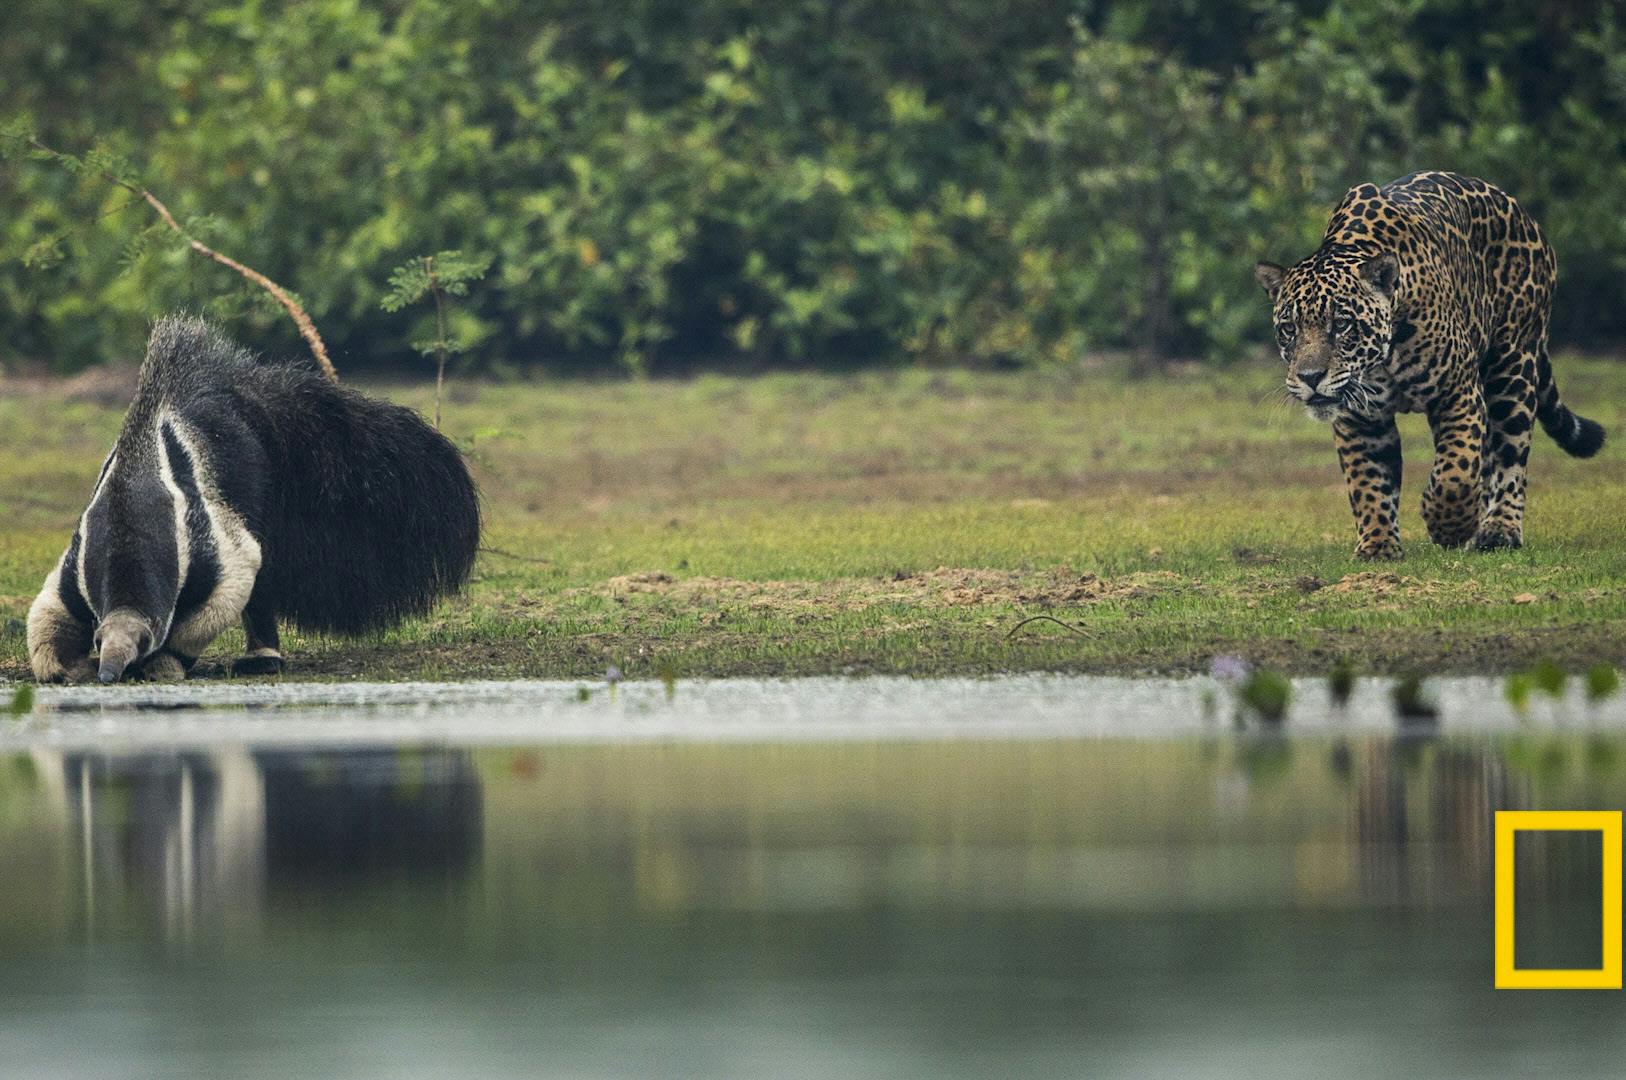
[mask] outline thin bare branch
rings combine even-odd
[[[194,252],[234,271],[272,296],[291,317],[324,373],[336,383],[338,376],[314,323],[306,311],[291,294],[264,274],[211,248],[194,237],[179,223],[166,205],[149,190],[107,171],[100,174],[109,182],[139,197],[149,205],[166,226],[182,238]],[[67,155],[44,144],[34,136],[29,136],[27,141],[32,148],[59,161],[67,159]]]

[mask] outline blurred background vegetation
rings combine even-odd
[[[1618,7],[1607,0],[1006,0],[611,0],[596,5],[542,0],[11,0],[0,46],[0,119],[74,154],[105,143],[205,241],[265,272],[304,298],[342,368],[425,366],[410,342],[425,339],[425,309],[381,310],[391,270],[424,254],[455,248],[492,266],[454,310],[455,332],[474,365],[594,372],[884,364],[1065,365],[1096,349],[1227,362],[1258,350],[1268,319],[1250,265],[1306,255],[1340,194],[1351,184],[1436,167],[1478,174],[1513,191],[1543,222],[1561,257],[1557,345],[1610,343],[1626,337],[1626,47]],[[187,254],[126,191],[15,152],[0,164],[0,365],[69,371],[133,353],[154,313],[179,306],[213,314],[265,349],[301,349],[291,323],[229,271]]]

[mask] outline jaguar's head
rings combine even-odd
[[[1372,376],[1388,360],[1394,332],[1395,295],[1399,278],[1397,262],[1392,254],[1363,255],[1323,251],[1287,269],[1264,261],[1256,265],[1256,277],[1273,301],[1276,339],[1287,367],[1286,386],[1288,393],[1305,404],[1316,419],[1328,420],[1341,408],[1363,407],[1373,394]]]

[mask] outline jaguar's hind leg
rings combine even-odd
[[[274,609],[257,595],[251,598],[243,613],[243,625],[246,639],[245,654],[233,662],[232,673],[237,676],[259,676],[280,674],[284,667]]]
[[[1486,365],[1484,391],[1487,403],[1488,429],[1485,452],[1483,499],[1478,527],[1472,542],[1476,549],[1519,548],[1522,543],[1522,522],[1525,505],[1528,461],[1537,404],[1536,375],[1538,359],[1545,351],[1544,342],[1531,349],[1508,346],[1498,352]]]
[[[1429,483],[1422,500],[1422,513],[1431,538],[1438,545],[1449,547],[1463,546],[1474,538],[1481,514],[1484,469],[1485,409],[1483,394],[1476,377],[1460,388],[1428,416],[1436,447]]]

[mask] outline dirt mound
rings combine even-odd
[[[675,584],[675,579],[670,575],[663,572],[646,572],[612,577],[605,584],[605,591],[614,594],[669,591],[669,587]]]
[[[1416,578],[1385,571],[1367,571],[1345,575],[1337,581],[1312,592],[1309,599],[1319,600],[1335,597],[1377,600],[1398,604],[1432,600],[1459,602],[1490,600],[1478,579],[1470,578],[1454,581]]]
[[[1326,592],[1339,594],[1364,593],[1385,596],[1405,589],[1414,583],[1412,579],[1403,577],[1391,572],[1360,572],[1345,575],[1336,582],[1325,587]]]

